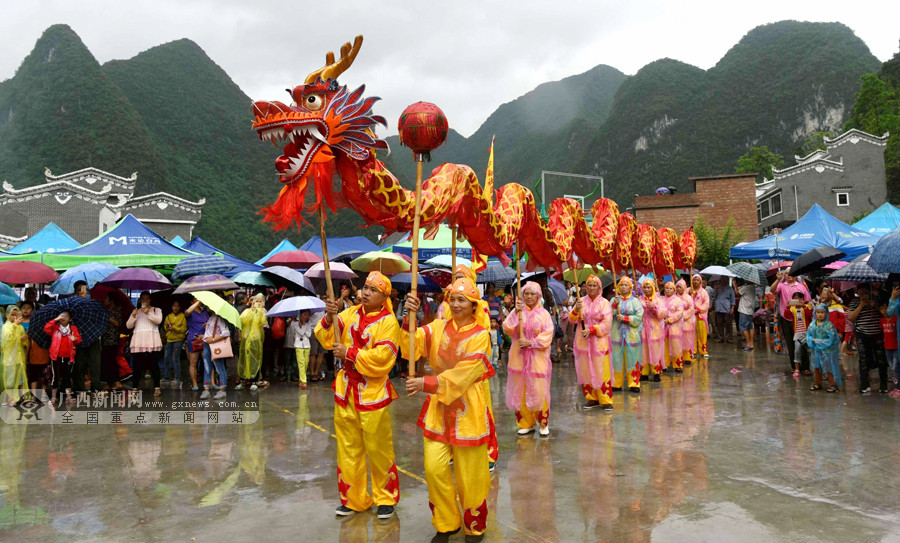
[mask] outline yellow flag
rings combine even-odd
[[[484,192],[483,193],[491,206],[493,206],[494,178],[494,138],[493,136],[489,154],[489,160],[486,172]]]

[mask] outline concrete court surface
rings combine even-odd
[[[642,394],[616,393],[614,414],[582,410],[583,402],[570,358],[554,366],[550,438],[515,437],[515,416],[502,405],[503,378],[495,380],[493,391],[501,455],[493,481],[486,541],[543,542],[900,541],[900,402],[886,395],[859,396],[852,380],[846,393],[809,392],[810,379],[785,378],[786,357],[759,350],[749,355],[729,346],[713,345],[711,358],[687,369],[683,375],[665,374],[661,383],[644,383]],[[429,541],[433,534],[423,474],[422,435],[415,425],[422,399],[402,397],[391,405],[396,461],[400,469],[401,499],[395,520],[380,521],[370,512],[339,521],[332,512],[337,505],[331,390],[320,382],[302,394],[296,387],[281,383],[259,393],[262,419],[254,425],[120,426],[0,425],[0,541],[232,542],[259,541],[394,542]],[[191,392],[165,391],[170,399],[191,397]],[[229,391],[229,397],[249,397],[257,393]]]

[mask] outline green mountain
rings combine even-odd
[[[688,177],[733,172],[737,159],[754,145],[763,145],[787,157],[809,135],[819,131],[840,130],[852,109],[862,76],[877,69],[880,63],[849,28],[839,23],[814,23],[785,21],[754,28],[713,67],[707,71],[668,59],[649,64],[619,87],[611,113],[573,169],[606,176],[607,195],[616,199],[621,207],[631,206],[633,194],[649,194],[658,186],[686,187]]]

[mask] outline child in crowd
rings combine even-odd
[[[830,393],[837,392],[842,383],[841,373],[838,360],[840,336],[828,317],[829,312],[828,308],[823,302],[816,307],[814,321],[807,330],[806,341],[811,351],[811,365],[814,371],[814,383],[811,387],[811,391],[822,390],[823,375],[825,375],[830,386],[826,391]]]
[[[491,364],[495,371],[499,370],[500,347],[501,343],[501,332],[498,321],[497,319],[491,318],[491,330],[489,331],[491,340]]]
[[[302,310],[298,317],[291,325],[293,332],[293,343],[299,379],[299,388],[304,390],[307,389],[307,373],[310,355],[310,338],[313,336],[315,325],[310,319],[311,314],[309,310]]]
[[[802,349],[807,349],[806,339],[808,326],[812,316],[812,309],[810,304],[804,302],[804,296],[802,292],[795,292],[793,298],[793,303],[790,308],[794,324],[794,335],[793,339],[795,347],[795,358],[793,362],[794,367],[793,378],[799,378],[802,358]]]
[[[898,377],[900,377],[900,353],[898,353],[897,316],[889,316],[887,311],[888,303],[884,301],[879,304],[879,309],[882,315],[880,324],[884,337],[884,347],[887,361],[893,373],[892,380],[896,390],[898,383]]]
[[[55,319],[50,321],[44,326],[44,330],[51,338],[50,356],[52,372],[50,381],[51,395],[51,405],[56,402],[58,390],[62,387],[65,391],[66,401],[75,401],[72,392],[71,372],[75,358],[76,346],[81,343],[81,337],[77,328],[71,321],[71,317],[67,311],[63,311]]]
[[[166,334],[166,344],[164,348],[163,364],[161,368],[162,377],[161,386],[171,385],[175,388],[181,388],[181,353],[187,333],[187,320],[181,309],[180,302],[176,300],[171,305],[172,312],[164,319],[164,327]]]

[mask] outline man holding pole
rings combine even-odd
[[[391,290],[390,280],[379,272],[372,271],[358,297],[362,303],[341,311],[341,302],[331,299],[326,303],[326,316],[316,325],[315,334],[323,348],[333,350],[335,358],[343,360],[342,368],[336,376],[333,385],[335,403],[334,420],[337,443],[338,485],[341,503],[335,513],[341,517],[370,509],[373,504],[378,506],[377,518],[390,518],[399,499],[399,479],[395,464],[390,417],[387,407],[398,395],[387,377],[397,358],[400,330],[389,297]],[[367,491],[367,460],[372,473],[372,496]]]

